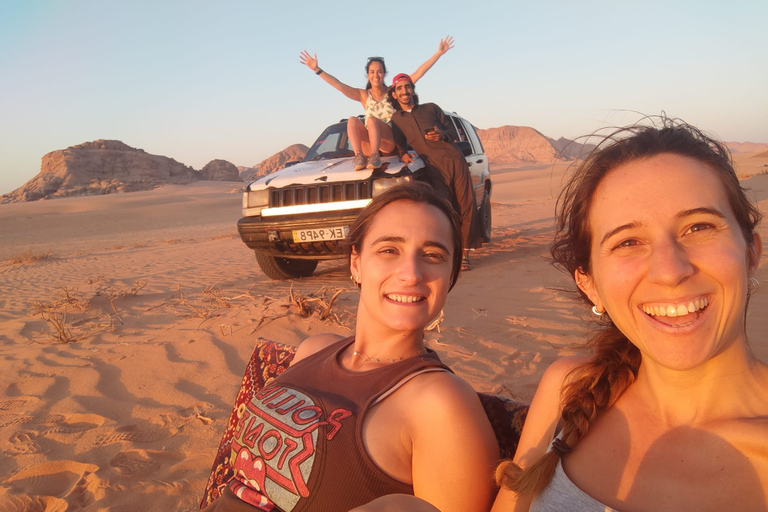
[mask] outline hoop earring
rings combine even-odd
[[[605,310],[601,311],[603,312],[598,312],[597,308],[598,307],[594,306],[592,308],[592,313],[597,316],[600,317],[605,313]]]
[[[757,292],[759,288],[759,280],[753,277],[750,277],[749,279],[747,295],[749,297]]]

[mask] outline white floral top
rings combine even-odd
[[[365,121],[367,126],[368,117],[374,117],[388,124],[389,124],[392,117],[395,111],[387,96],[386,96],[379,101],[374,100],[369,89],[365,112]]]

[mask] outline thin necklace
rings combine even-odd
[[[397,358],[391,358],[383,361],[378,358],[372,358],[357,350],[353,350],[353,355],[361,358],[362,362],[366,363],[370,362],[377,363],[393,363],[401,361],[408,358],[416,356],[423,353],[427,353],[427,349],[424,348],[414,353],[409,355],[405,355]]]

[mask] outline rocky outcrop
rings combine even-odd
[[[202,168],[200,172],[200,178],[204,180],[215,181],[242,181],[239,174],[238,167],[231,163],[225,160],[216,159],[211,161]]]
[[[589,144],[560,137],[558,140],[548,139],[559,155],[560,159],[566,160],[581,159],[586,158],[589,154],[595,148],[595,144]]]
[[[251,168],[244,168],[240,173],[241,178],[245,180],[255,180],[283,168],[287,162],[302,160],[308,151],[308,147],[302,144],[294,144],[264,160],[258,164]]]
[[[508,126],[486,129],[476,129],[490,163],[542,162],[546,163],[577,158],[581,157],[590,150],[592,146],[587,146],[562,138],[555,140],[545,136],[533,128],[521,126]]]
[[[257,168],[253,167],[241,166],[237,166],[239,176],[244,180],[250,179],[251,176],[255,175],[258,170]]]
[[[113,140],[96,140],[49,153],[42,157],[41,172],[23,186],[3,197],[3,202],[16,201],[31,201],[42,199],[73,196],[98,195],[124,191],[148,190],[167,183],[184,184],[200,179],[199,173],[192,168],[167,157],[148,154],[144,150],[133,148],[119,141]]]

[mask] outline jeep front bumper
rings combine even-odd
[[[306,259],[336,259],[345,257],[347,253],[342,244],[343,240],[331,240],[308,242],[295,242],[293,234],[294,230],[323,229],[342,227],[350,227],[354,222],[362,208],[351,210],[335,211],[265,217],[243,217],[238,222],[238,230],[242,240],[249,248],[263,252],[273,256]]]

